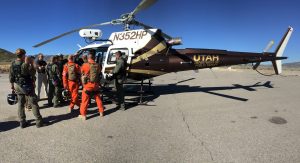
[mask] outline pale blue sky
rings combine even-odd
[[[159,0],[156,4],[148,9],[139,13],[136,19],[148,24],[160,28],[165,32],[173,36],[179,36],[183,38],[183,45],[177,48],[204,48],[221,49],[237,51],[244,51],[259,52],[263,50],[270,40],[274,40],[276,46],[289,25],[293,26],[295,30],[286,49],[285,56],[290,57],[286,62],[300,61],[300,34],[297,29],[300,29],[300,2],[296,0],[220,0]],[[1,34],[0,47],[12,51],[19,47],[25,48],[29,54],[35,54],[41,52],[46,54],[67,53],[67,54],[74,53],[78,48],[76,44],[85,45],[85,41],[81,39],[77,32],[71,35],[50,43],[39,48],[31,48],[35,44],[72,29],[91,24],[104,22],[118,17],[122,14],[133,10],[140,0],[64,0],[1,0],[0,20],[1,20],[0,30]],[[107,26],[101,28],[106,38],[114,31],[122,31],[122,26]]]

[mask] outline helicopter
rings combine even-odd
[[[288,58],[282,56],[293,31],[293,27],[288,27],[287,31],[284,35],[279,44],[274,52],[268,52],[274,43],[273,40],[269,43],[263,52],[243,52],[214,49],[187,48],[183,49],[179,49],[173,48],[177,45],[182,45],[182,40],[178,37],[172,37],[164,32],[160,29],[149,26],[135,19],[136,14],[152,6],[157,0],[142,0],[132,12],[123,14],[117,19],[102,23],[90,25],[72,30],[45,41],[33,46],[34,47],[38,47],[65,36],[77,32],[88,42],[88,45],[79,49],[76,56],[78,58],[87,53],[90,48],[96,50],[97,62],[102,65],[102,74],[103,78],[108,78],[107,77],[116,64],[115,52],[121,51],[127,60],[127,79],[141,81],[142,85],[144,80],[150,79],[168,73],[217,67],[251,63],[253,64],[253,69],[255,70],[259,67],[260,63],[270,61],[274,68],[275,74],[280,74],[282,70],[281,60]],[[122,25],[125,30],[118,32],[113,32],[108,39],[101,39],[102,33],[100,29],[90,29],[96,27],[103,26],[105,25]],[[137,26],[142,28],[133,30],[132,30],[131,26]]]

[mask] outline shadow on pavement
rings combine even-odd
[[[0,122],[0,132],[3,132],[14,129],[18,127],[19,127],[20,123],[17,121],[7,121],[5,122]]]
[[[210,87],[193,86],[185,85],[177,85],[178,83],[182,83],[187,81],[194,80],[194,78],[190,79],[185,80],[175,83],[177,84],[160,85],[154,86],[154,91],[147,92],[143,94],[143,103],[139,103],[140,98],[138,92],[140,88],[140,85],[130,86],[130,89],[126,89],[126,96],[133,96],[133,98],[126,99],[126,110],[130,109],[138,105],[151,106],[156,106],[154,105],[148,105],[148,102],[150,102],[162,95],[166,95],[182,93],[201,92],[210,94],[230,99],[244,102],[248,101],[248,99],[236,96],[228,95],[223,93],[215,92],[217,91],[228,90],[243,89],[247,91],[256,91],[255,88],[260,87],[273,88],[273,87],[270,81],[263,83],[259,82],[252,85],[248,85],[232,84],[232,86]],[[78,110],[74,111],[74,112],[61,115],[47,117],[43,120],[48,121],[49,125],[65,120],[71,119],[76,117],[79,115]],[[102,97],[103,105],[110,104],[116,101],[115,92],[113,91],[104,91]],[[98,109],[88,110],[87,111],[87,119],[90,119],[99,116]],[[107,116],[117,111],[118,111],[117,107],[108,110],[104,110],[104,116]],[[91,108],[97,107],[96,103],[93,100],[87,108]]]
[[[256,88],[260,87],[273,88],[273,87],[270,81],[268,81],[264,83],[259,82],[252,85],[248,85],[232,84],[232,86],[211,87],[192,86],[186,85],[169,84],[167,85],[158,85],[153,87],[154,91],[153,92],[155,93],[145,93],[143,99],[143,100],[146,106],[148,102],[152,101],[162,95],[166,95],[182,93],[201,92],[210,94],[234,100],[236,100],[244,102],[248,101],[248,99],[236,96],[229,95],[222,93],[217,92],[215,91],[230,90],[243,89],[247,91],[256,91],[255,87]],[[136,91],[135,92],[131,90],[130,92],[126,92],[126,96],[135,96],[139,95],[136,92],[140,89],[139,85],[136,85],[135,89]],[[133,101],[137,102],[138,103],[140,97],[135,97],[128,100]]]
[[[62,121],[71,119],[76,117],[80,114],[77,112],[79,112],[78,110],[74,110],[70,113],[62,114],[60,115],[50,116],[43,118],[44,122],[48,125],[51,125]]]

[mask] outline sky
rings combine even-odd
[[[300,1],[296,0],[158,0],[154,5],[136,15],[136,19],[144,23],[160,29],[174,37],[181,37],[184,44],[175,48],[194,48],[221,49],[235,51],[262,52],[263,50],[271,40],[275,41],[274,47],[269,51],[273,51],[289,26],[294,27],[294,32],[285,51],[284,55],[290,58],[284,62],[291,62],[300,61],[300,32]],[[39,53],[50,54],[55,54],[59,53],[68,54],[75,53],[78,49],[77,44],[83,46],[87,45],[77,32],[38,48],[31,47],[38,43],[75,28],[108,21],[118,18],[121,14],[130,12],[139,4],[140,0],[0,0],[0,31],[1,35],[0,44],[0,48],[14,52],[18,47],[26,49],[28,54],[35,54]],[[122,31],[122,26],[114,26],[111,25],[100,27],[103,32],[103,38],[108,38],[112,32]]]

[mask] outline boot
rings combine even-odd
[[[52,107],[53,105],[53,103],[52,103],[45,104],[49,107]]]
[[[39,128],[44,126],[44,124],[42,120],[40,121],[36,121],[36,127]]]
[[[62,107],[62,104],[58,103],[60,104],[54,104],[53,107],[56,108]]]
[[[119,106],[119,110],[125,111],[126,110],[125,105],[126,104],[122,104]]]
[[[29,124],[25,121],[20,121],[20,128],[22,128],[22,129],[27,127],[28,125]]]

